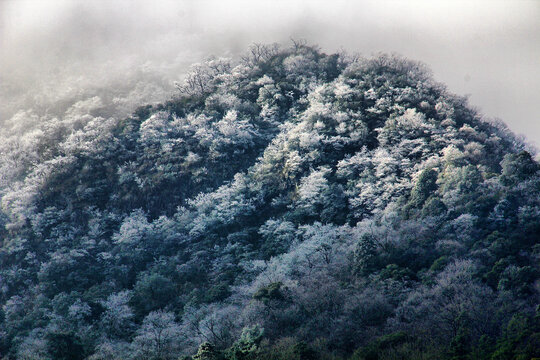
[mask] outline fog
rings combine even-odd
[[[5,121],[18,111],[31,109],[38,113],[60,113],[77,100],[90,96],[110,97],[122,104],[118,111],[128,113],[139,103],[162,101],[174,95],[174,81],[180,80],[190,64],[212,55],[233,57],[245,50],[250,43],[257,42],[288,44],[291,38],[304,39],[328,52],[344,50],[368,56],[377,52],[395,52],[426,63],[432,68],[435,78],[447,84],[451,91],[470,96],[470,102],[488,117],[503,119],[516,133],[523,134],[538,146],[540,142],[540,119],[536,113],[540,101],[540,1],[331,1],[122,1],[0,0],[0,121]]]

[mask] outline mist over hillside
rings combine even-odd
[[[328,54],[302,40],[293,40],[289,46],[253,44],[236,58],[214,57],[192,66],[173,91],[158,71],[138,72],[136,82],[111,87],[110,92],[83,92],[47,111],[18,111],[0,130],[1,253],[0,257],[0,355],[6,359],[488,359],[526,359],[539,356],[540,167],[531,149],[501,122],[487,120],[462,97],[453,94],[433,78],[427,65],[397,55],[381,54],[367,58],[344,52]]]
[[[6,121],[19,111],[35,111],[38,116],[61,113],[76,102],[103,93],[102,100],[107,102],[118,96],[130,105],[126,117],[137,104],[168,100],[175,81],[181,81],[192,63],[199,62],[211,55],[237,58],[252,43],[289,43],[289,38],[304,39],[330,53],[339,52],[342,48],[368,56],[381,51],[400,54],[429,64],[437,80],[445,83],[451,91],[459,95],[469,95],[471,103],[487,116],[501,118],[516,134],[526,134],[529,141],[540,145],[540,123],[535,115],[540,93],[540,21],[540,6],[536,0],[484,0],[458,1],[452,0],[424,1],[360,0],[356,1],[248,0],[161,0],[157,2],[145,0],[86,1],[78,0],[0,0],[0,124]],[[136,87],[140,90],[128,96]],[[135,96],[144,94],[140,101]]]

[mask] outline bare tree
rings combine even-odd
[[[229,60],[224,58],[211,58],[203,63],[199,63],[192,65],[189,72],[184,80],[183,84],[175,84],[177,89],[183,94],[192,96],[205,94],[211,92],[215,87],[215,79],[220,75],[230,71],[231,67],[231,64]]]
[[[274,56],[278,54],[279,50],[279,45],[275,43],[270,45],[263,44],[257,43],[253,43],[249,48],[247,52],[241,59],[243,63],[249,66],[254,66],[262,62],[268,61]]]

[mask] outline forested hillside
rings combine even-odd
[[[527,359],[540,356],[540,165],[534,159],[534,152],[501,123],[486,120],[463,99],[433,80],[425,65],[389,54],[366,58],[344,54],[323,54],[318,48],[297,42],[288,48],[254,44],[241,59],[214,58],[192,67],[174,100],[140,107],[128,118],[110,115],[110,100],[97,96],[79,101],[61,115],[39,118],[21,111],[0,129],[1,248],[0,253],[0,359],[271,359]]]

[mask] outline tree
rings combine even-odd
[[[241,335],[239,340],[234,343],[227,351],[227,360],[244,360],[257,359],[259,352],[259,345],[262,339],[263,335],[263,330],[257,326],[252,327],[244,328]]]
[[[313,171],[307,176],[302,179],[298,191],[298,199],[294,205],[290,205],[300,214],[305,216],[312,217],[316,215],[325,201],[324,195],[328,188],[328,182],[327,177],[330,172],[330,168],[325,167],[320,168],[320,169]]]
[[[410,204],[416,207],[420,207],[434,192],[437,188],[436,182],[438,174],[435,170],[431,169],[427,169],[421,172],[416,183],[411,192],[410,200]]]
[[[531,154],[525,151],[515,154],[510,154],[506,155],[501,163],[502,170],[501,175],[501,179],[504,184],[512,185],[529,178],[540,170],[540,165],[532,158]]]
[[[140,276],[133,289],[133,295],[130,301],[134,308],[138,316],[145,314],[151,311],[165,308],[173,299],[177,294],[176,287],[172,281],[165,276],[155,273],[147,273]]]
[[[105,310],[101,316],[101,325],[103,329],[109,336],[113,337],[124,338],[130,335],[134,328],[134,315],[129,303],[131,299],[131,292],[127,291],[122,291],[115,294],[111,294],[102,304]]]
[[[55,332],[47,334],[47,338],[46,336],[48,352],[53,359],[64,360],[81,360],[85,358],[85,352],[79,338],[71,333]]]
[[[181,93],[192,96],[197,95],[199,96],[204,95],[214,90],[215,82],[218,75],[228,72],[231,68],[231,65],[229,59],[220,58],[218,59],[210,59],[205,62],[192,65],[189,72],[185,77],[183,85],[177,84],[176,87]]]
[[[374,235],[367,233],[363,233],[357,243],[356,247],[354,251],[354,261],[355,271],[360,275],[367,275],[376,269],[377,263],[377,243],[376,239]]]
[[[223,358],[222,354],[217,350],[215,348],[212,344],[208,342],[203,342],[199,347],[197,353],[193,356],[193,360],[222,360]]]
[[[135,351],[136,358],[143,359],[163,360],[176,359],[179,354],[179,347],[181,335],[181,329],[174,319],[174,314],[160,310],[149,313],[144,319],[142,325],[138,331],[133,343]]]

